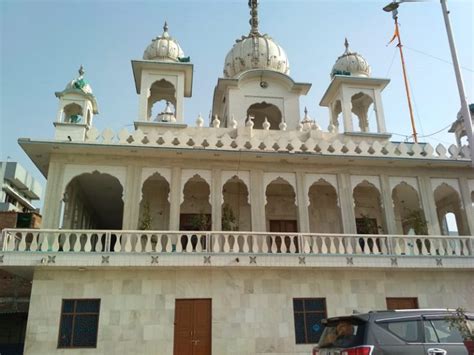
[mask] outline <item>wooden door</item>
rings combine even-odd
[[[297,233],[297,221],[295,220],[270,220],[270,232],[289,233]]]
[[[390,298],[386,298],[387,308],[388,310],[405,309],[417,309],[418,307],[418,302],[416,297],[400,297],[398,298],[392,297]]]
[[[211,299],[181,299],[176,301],[175,308],[174,343],[174,355],[211,355]]]

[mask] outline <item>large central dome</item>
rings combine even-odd
[[[236,41],[233,47],[226,56],[224,68],[224,77],[231,78],[245,71],[253,69],[263,69],[277,71],[289,75],[289,63],[288,58],[283,48],[274,41],[271,37],[266,34],[259,34],[258,25],[257,0],[250,0],[249,4],[251,8],[251,30],[248,36],[244,36]]]

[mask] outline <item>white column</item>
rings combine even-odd
[[[249,189],[251,206],[252,231],[259,231],[263,232],[266,231],[265,201],[266,201],[264,188],[263,183],[263,171],[259,170],[252,170],[250,173],[250,185]]]
[[[64,174],[64,166],[61,162],[51,161],[48,169],[47,184],[45,194],[45,199],[42,214],[42,227],[46,229],[55,229],[60,227],[61,199],[62,201],[64,191],[61,190],[63,176]]]
[[[128,166],[126,180],[123,195],[124,207],[123,216],[122,229],[127,230],[136,230],[138,227],[139,220],[141,216],[139,216],[139,208],[141,197],[141,168],[134,166]]]
[[[396,222],[391,189],[388,176],[384,175],[380,175],[381,188],[381,192],[383,205],[383,209],[385,213],[385,222],[387,229],[386,233],[394,235],[398,232]]]
[[[465,223],[468,230],[468,234],[474,236],[474,208],[472,207],[471,192],[469,186],[468,180],[464,177],[460,177],[459,180],[462,201],[464,209],[466,219]]]
[[[211,179],[211,194],[210,199],[211,197],[212,219],[212,231],[222,231],[222,193],[221,182],[222,178],[220,169],[213,169]]]
[[[420,193],[422,206],[425,216],[427,222],[428,232],[429,235],[441,235],[441,231],[438,219],[435,201],[434,198],[434,193],[431,182],[430,178],[426,176],[419,176],[418,179],[420,189]]]
[[[343,233],[348,234],[355,234],[356,230],[353,195],[351,183],[350,174],[338,174],[337,176],[339,197],[338,197],[343,227]]]
[[[350,93],[343,89],[342,90],[342,96],[341,105],[344,124],[344,132],[352,132],[354,131],[352,119],[352,105]]]
[[[138,119],[138,121],[148,121],[148,99],[150,95],[150,89],[142,86],[141,90],[142,90],[140,95],[139,98]],[[142,85],[144,84],[146,83],[142,83]]]
[[[307,202],[307,192],[305,184],[304,173],[300,172],[296,172],[296,181],[298,212],[298,228],[299,232],[304,233],[309,233],[310,231],[309,220],[309,216]]]
[[[173,167],[171,172],[170,193],[170,211],[169,230],[179,230],[180,225],[180,212],[181,196],[181,192],[183,187],[181,184],[181,167]]]
[[[376,113],[377,127],[379,133],[386,133],[386,128],[384,114],[383,106],[382,101],[381,94],[380,90],[376,89],[374,92],[375,101],[374,102],[374,108]]]

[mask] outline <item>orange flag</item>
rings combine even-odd
[[[395,29],[393,36],[389,42],[386,46],[390,45],[395,39],[396,38],[398,37],[398,29],[396,26]]]

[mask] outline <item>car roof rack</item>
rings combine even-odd
[[[400,312],[414,312],[427,311],[446,312],[455,312],[456,310],[457,309],[437,308],[419,308],[417,309],[405,309],[385,310],[379,310],[369,311],[369,313],[373,313]]]

